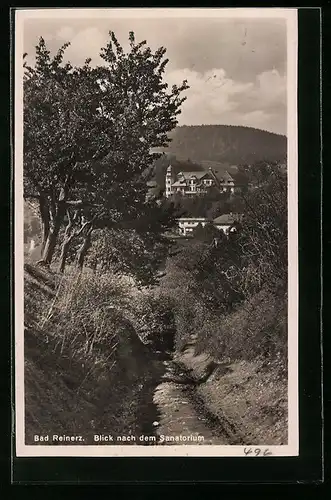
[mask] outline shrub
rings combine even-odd
[[[87,269],[80,273],[71,270],[60,277],[45,270],[34,274],[31,266],[27,269],[26,306],[30,312],[24,316],[30,321],[26,326],[25,343],[26,444],[31,444],[34,434],[53,433],[74,433],[83,434],[89,444],[93,443],[94,428],[99,433],[125,434],[139,432],[135,427],[140,424],[137,415],[141,389],[153,375],[153,364],[149,362],[149,352],[139,340],[127,313],[131,300],[130,292],[132,285],[125,279],[120,280],[107,273],[98,275]]]
[[[170,296],[156,290],[144,290],[136,295],[132,304],[133,322],[136,330],[145,343],[149,345],[153,350],[164,351],[172,351],[174,347],[175,323],[173,311],[173,306],[174,302]]]
[[[88,269],[81,273],[71,270],[61,282],[55,299],[51,304],[41,322],[40,326],[57,339],[57,346],[60,353],[70,350],[72,357],[76,358],[83,362],[88,363],[91,357],[98,364],[108,361],[116,330],[116,310],[127,300],[128,286],[116,280],[109,274],[96,275]]]
[[[278,297],[266,290],[262,290],[240,305],[232,313],[219,316],[207,311],[203,317],[197,330],[198,334],[197,352],[207,351],[220,360],[253,360],[260,357],[273,362],[277,361],[285,371],[287,360],[287,305],[286,300],[280,301]]]

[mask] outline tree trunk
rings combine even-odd
[[[66,261],[68,255],[68,251],[71,243],[75,236],[78,234],[74,232],[70,234],[71,231],[73,227],[73,225],[72,221],[69,217],[69,221],[68,224],[66,228],[63,242],[61,250],[60,261],[59,270],[62,274],[63,273],[65,269]]]
[[[69,248],[70,246],[71,238],[65,240],[62,246],[60,260],[59,270],[62,274],[64,272]]]
[[[53,227],[49,230],[46,242],[45,243],[43,252],[41,262],[49,265],[52,261],[57,242],[58,235],[64,218],[65,210],[65,205],[62,203],[60,203],[57,209],[57,212],[54,220]]]
[[[43,253],[45,248],[46,242],[48,238],[50,230],[50,219],[49,208],[47,200],[44,196],[41,195],[39,199],[39,207],[41,220],[42,232],[41,238],[42,236],[41,251],[43,255]]]
[[[91,245],[91,238],[92,228],[90,228],[85,236],[82,244],[79,249],[77,253],[77,266],[81,269],[83,268],[85,259],[87,252]]]

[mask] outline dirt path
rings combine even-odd
[[[187,444],[202,445],[223,445],[230,444],[226,435],[219,422],[213,421],[196,398],[194,388],[194,383],[186,374],[182,372],[174,362],[170,361],[165,361],[165,372],[161,378],[161,382],[156,388],[154,393],[153,402],[157,409],[158,419],[155,423],[155,433],[159,440],[158,444],[171,445]]]

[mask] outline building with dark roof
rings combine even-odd
[[[206,193],[208,188],[215,187],[221,192],[225,192],[228,191],[232,193],[236,190],[236,185],[235,180],[227,170],[221,172],[217,171],[210,167],[208,170],[194,171],[181,171],[175,175],[171,164],[167,167],[166,174],[166,188],[165,193],[167,198],[177,193],[186,196],[194,196]]]
[[[221,230],[225,232],[234,228],[236,222],[240,221],[242,216],[239,214],[227,213],[229,214],[223,214],[215,218],[213,221],[214,226]]]

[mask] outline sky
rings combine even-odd
[[[286,57],[287,53],[286,38],[286,21],[280,18],[213,18],[132,18],[74,19],[70,18],[28,19],[24,20],[24,52],[28,52],[28,62],[33,63],[36,45],[40,36],[44,38],[49,49],[53,54],[65,42],[72,43],[66,52],[66,59],[75,65],[81,64],[90,56],[93,64],[104,64],[99,56],[100,48],[106,44],[110,30],[114,31],[121,44],[126,48],[129,31],[134,31],[137,41],[146,40],[149,46],[154,50],[161,46],[167,49],[166,56],[169,60],[165,76],[166,82],[179,85],[186,78],[190,89],[185,93],[187,99],[182,106],[182,113],[178,117],[179,125],[219,124],[248,126],[286,135],[287,112]]]

